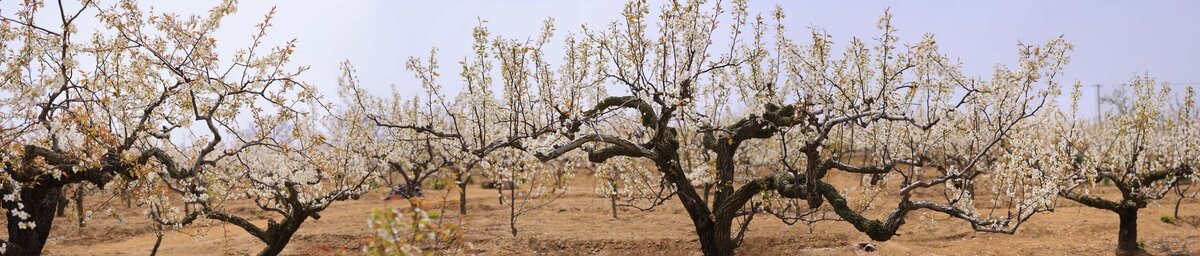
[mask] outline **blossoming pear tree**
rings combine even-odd
[[[369,95],[356,83],[343,84],[343,90],[349,92],[352,105],[366,112],[370,123],[403,140],[425,140],[438,142],[430,145],[440,156],[437,169],[454,170],[460,195],[460,213],[465,213],[467,179],[475,172],[493,180],[500,202],[509,207],[511,233],[517,235],[516,220],[522,214],[551,202],[563,193],[575,162],[568,158],[552,163],[544,163],[523,150],[547,146],[554,137],[544,136],[553,132],[564,114],[576,112],[581,98],[594,88],[596,78],[586,68],[593,61],[586,51],[591,49],[567,39],[566,44],[572,49],[557,73],[550,67],[541,48],[551,40],[554,29],[552,21],[547,20],[538,39],[525,41],[495,37],[482,25],[473,29],[473,53],[461,63],[464,86],[458,96],[451,99],[443,95],[435,49],[427,59],[411,58],[407,66],[420,81],[425,92],[423,96],[407,100],[400,96],[384,99]],[[492,75],[495,70],[501,75],[498,79]],[[438,171],[426,167],[428,174]],[[499,94],[494,91],[494,87],[500,87]]]
[[[1140,76],[1133,79],[1128,87],[1134,95],[1127,111],[1109,113],[1101,124],[1080,117],[1077,109],[1081,87],[1076,86],[1073,95],[1072,112],[1058,119],[1059,133],[1047,145],[1061,151],[1058,161],[1068,166],[1060,183],[1062,197],[1089,207],[1111,211],[1117,214],[1120,220],[1116,252],[1120,255],[1138,255],[1144,251],[1139,246],[1137,226],[1138,212],[1182,186],[1189,186],[1197,177],[1196,167],[1200,156],[1200,125],[1196,117],[1194,89],[1187,87],[1183,93],[1183,104],[1173,111],[1167,104],[1174,97],[1171,84],[1161,83],[1150,77]],[[1120,193],[1119,199],[1096,192],[1105,183],[1111,183]]]
[[[875,240],[886,241],[895,235],[909,213],[916,210],[939,212],[968,222],[976,231],[1011,233],[1035,214],[1052,210],[1057,191],[1055,166],[1048,149],[1031,148],[1027,138],[1040,136],[1036,117],[1053,114],[1060,85],[1056,78],[1069,60],[1067,53],[1073,46],[1061,38],[1041,45],[1019,44],[1017,69],[998,66],[990,79],[970,79],[961,74],[957,63],[938,52],[938,45],[931,34],[902,52],[896,48],[898,37],[887,12],[877,24],[881,32],[872,46],[858,39],[852,39],[840,59],[832,57],[829,36],[818,30],[812,33],[813,44],[801,47],[784,38],[780,46],[785,80],[779,91],[796,93],[795,118],[775,121],[782,130],[779,137],[785,172],[778,173],[774,182],[789,181],[776,186],[780,197],[804,198],[810,211],[818,210],[824,201],[838,217]],[[881,193],[866,193],[857,201],[867,204],[856,206],[834,185],[822,180],[833,172],[863,174],[863,185],[869,190],[897,189],[891,193],[899,202],[885,218],[871,219],[862,214]],[[794,207],[802,216],[804,208]],[[931,192],[937,197],[921,196]],[[976,210],[982,206],[991,210]]]
[[[186,210],[214,199],[203,178],[229,169],[225,164],[259,147],[282,146],[266,132],[242,133],[248,129],[270,131],[302,119],[304,103],[315,100],[315,90],[292,79],[307,68],[288,67],[295,45],[294,39],[274,48],[262,45],[271,14],[259,26],[249,47],[223,59],[217,51],[217,40],[213,35],[223,18],[237,10],[235,1],[226,1],[211,9],[207,15],[180,16],[175,14],[146,12],[136,1],[122,1],[107,7],[93,1],[58,4],[57,8],[48,8],[38,0],[22,3],[15,17],[5,17],[0,25],[0,53],[7,59],[0,88],[2,111],[3,181],[0,190],[8,219],[8,238],[0,244],[6,254],[39,254],[53,225],[55,206],[64,185],[88,183],[109,191],[128,191],[155,216],[165,216],[171,213],[183,213],[172,200],[182,201]],[[81,34],[77,25],[88,22],[99,26],[94,34]],[[40,13],[57,11],[57,20],[38,19]]]
[[[958,69],[958,64],[938,52],[937,44],[930,35],[905,50],[897,49],[898,40],[888,14],[879,21],[882,34],[873,46],[854,38],[842,58],[832,57],[830,36],[816,30],[809,46],[799,46],[777,24],[774,47],[767,47],[767,23],[759,16],[751,26],[744,1],[735,1],[729,18],[722,3],[709,4],[703,1],[674,2],[662,7],[656,31],[647,29],[649,7],[641,0],[627,3],[622,21],[614,22],[606,32],[584,31],[605,61],[598,69],[608,81],[625,90],[626,96],[607,96],[583,113],[567,120],[557,134],[567,141],[537,155],[546,160],[583,149],[592,162],[605,162],[618,157],[650,159],[692,219],[704,253],[712,255],[731,254],[746,228],[734,234],[733,221],[741,216],[743,228],[755,212],[770,211],[782,217],[781,211],[767,209],[750,201],[765,195],[806,201],[806,212],[827,209],[876,240],[888,240],[904,222],[908,212],[925,209],[965,220],[978,231],[1009,233],[1035,213],[1048,211],[1057,189],[1039,167],[1027,164],[1002,148],[1011,146],[1016,134],[1029,128],[1030,118],[1038,114],[1057,93],[1055,76],[1061,72],[1070,44],[1056,39],[1043,46],[1021,45],[1019,70],[998,69],[991,80],[967,79]],[[866,218],[848,204],[840,189],[823,180],[832,171],[867,175],[899,183],[897,208],[882,221]],[[765,162],[736,161],[741,146],[769,139],[781,140],[774,151],[779,160],[775,170],[764,172],[747,167],[772,166]],[[974,211],[974,183],[988,177],[995,180],[997,190],[1020,192],[999,194],[992,206],[1011,211],[994,217]],[[702,145],[714,165],[710,169],[685,167],[688,145]],[[623,122],[638,123],[648,136],[632,140],[608,124]],[[715,44],[719,20],[732,20],[728,47]],[[706,176],[695,171],[711,172],[714,197],[703,196],[693,187],[706,183],[692,180]],[[945,201],[913,200],[913,191],[927,189],[945,193]],[[731,106],[744,109],[743,115],[729,118]],[[1012,175],[985,175],[999,168]],[[782,20],[782,11],[775,12],[776,21]]]
[[[424,97],[425,101],[418,97],[406,99],[395,90],[390,98],[379,97],[363,93],[351,64],[344,62],[340,89],[343,102],[347,102],[347,109],[359,121],[353,122],[347,120],[346,124],[353,125],[355,130],[362,130],[366,133],[354,138],[365,146],[356,153],[385,163],[388,172],[382,174],[383,180],[395,193],[407,198],[418,196],[424,182],[430,178],[447,176],[445,170],[459,164],[457,160],[460,156],[453,138],[440,136],[445,134],[431,134],[420,131],[432,132],[448,130],[444,106],[440,100],[431,97],[440,92],[432,91]],[[400,123],[412,124],[408,127],[420,129],[401,129]],[[418,60],[414,59],[409,62],[410,67],[417,68]],[[397,174],[400,178],[400,184],[393,179]]]

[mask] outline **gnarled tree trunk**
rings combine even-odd
[[[264,236],[260,238],[267,246],[257,255],[264,256],[270,256],[279,255],[289,242],[292,236],[297,232],[301,225],[307,218],[299,215],[296,219],[286,219],[281,223],[269,223]]]
[[[1116,211],[1120,218],[1117,252],[1117,255],[1145,255],[1144,250],[1138,245],[1137,222],[1138,217],[1137,214],[1139,209],[1131,207],[1124,209],[1116,210]]]
[[[720,230],[713,215],[701,197],[691,185],[682,169],[678,164],[677,144],[669,143],[663,144],[672,144],[675,147],[667,146],[657,151],[663,156],[655,161],[657,168],[665,173],[667,179],[676,186],[677,196],[689,215],[695,228],[704,255],[732,255],[735,246],[728,235],[730,226],[725,224],[725,231]]]
[[[3,201],[3,207],[8,210],[7,223],[7,228],[9,236],[9,245],[4,255],[40,255],[50,232],[55,214],[62,195],[62,186],[36,186],[22,189],[20,193],[20,203],[23,207],[18,208],[18,202],[12,201]],[[15,215],[17,210],[29,214],[29,219],[22,219]],[[34,228],[21,229],[21,223],[33,223]]]

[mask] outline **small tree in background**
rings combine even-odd
[[[1139,245],[1137,227],[1138,211],[1196,178],[1196,167],[1200,152],[1200,123],[1195,118],[1194,90],[1187,87],[1185,102],[1175,113],[1168,109],[1171,87],[1148,77],[1137,77],[1129,83],[1133,98],[1127,111],[1107,114],[1104,124],[1094,124],[1077,115],[1080,87],[1075,87],[1073,112],[1063,118],[1061,131],[1051,145],[1071,157],[1060,160],[1070,164],[1068,174],[1062,182],[1061,196],[1089,207],[1111,211],[1121,218],[1116,251],[1120,255],[1136,255],[1145,252]],[[1091,193],[1098,183],[1111,182],[1120,192],[1120,199],[1111,199]]]

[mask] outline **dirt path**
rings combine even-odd
[[[580,180],[563,198],[518,220],[520,234],[515,238],[509,233],[507,211],[498,204],[494,191],[472,188],[468,201],[470,215],[463,220],[467,252],[491,255],[567,254],[630,255],[655,254],[678,255],[699,255],[699,247],[684,210],[672,201],[652,211],[622,210],[620,219],[611,218],[608,201],[594,193],[590,181]],[[933,213],[915,212],[895,239],[877,244],[882,255],[1108,255],[1115,248],[1118,218],[1114,214],[1065,202],[1053,213],[1036,216],[1015,235],[973,233],[966,223]],[[74,226],[73,219],[58,219],[45,253],[51,255],[147,255],[155,240],[154,229],[136,208],[119,210],[126,218],[123,225],[116,218],[98,217],[82,230]],[[739,253],[747,255],[842,255],[853,254],[850,244],[870,240],[845,223],[832,222],[789,226],[767,216],[755,219]],[[323,213],[323,219],[307,221],[283,253],[290,255],[326,255],[336,252],[358,254],[363,238],[368,235],[366,220],[372,210],[407,206],[407,202],[379,200],[383,191],[373,191],[361,200],[336,203]],[[1185,204],[1180,214],[1185,217],[1174,225],[1161,222],[1158,217],[1171,214],[1171,205],[1154,205],[1142,211],[1139,221],[1140,235],[1148,250],[1156,255],[1200,255],[1200,204],[1194,201]],[[209,221],[164,235],[160,255],[242,255],[256,253],[263,245],[238,227]],[[249,202],[237,202],[232,207],[247,212],[253,212]],[[457,220],[456,208],[452,207],[443,215],[450,220]],[[429,191],[434,201],[447,191]],[[259,219],[256,224],[263,225],[266,219]]]

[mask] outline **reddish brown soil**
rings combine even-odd
[[[549,254],[554,255],[699,255],[699,247],[691,225],[679,203],[674,200],[652,211],[622,210],[620,219],[610,217],[609,201],[594,193],[591,180],[576,179],[568,194],[544,208],[531,212],[518,220],[519,236],[509,234],[507,209],[499,205],[494,192],[473,186],[468,198],[469,216],[461,219],[465,234],[462,254],[509,255]],[[966,223],[934,213],[916,212],[892,241],[877,242],[880,255],[1111,255],[1115,247],[1118,221],[1116,214],[1084,207],[1062,200],[1056,212],[1035,216],[1014,235],[975,233]],[[78,228],[70,218],[58,218],[45,253],[51,255],[147,255],[155,241],[154,229],[138,208],[117,208],[126,218],[124,225],[114,218],[102,217],[92,220],[86,228]],[[824,222],[811,225],[790,226],[764,216],[755,219],[738,253],[746,255],[848,255],[857,253],[849,245],[870,240],[843,222]],[[291,255],[326,255],[335,252],[359,254],[362,242],[369,234],[366,223],[371,210],[409,206],[405,201],[381,201],[383,191],[373,191],[361,200],[336,203],[322,214],[323,219],[307,221],[283,253]],[[1200,255],[1200,202],[1185,200],[1180,219],[1173,225],[1160,221],[1160,216],[1171,215],[1174,199],[1167,199],[1140,212],[1139,233],[1149,252],[1156,255]],[[164,237],[160,255],[240,255],[256,253],[263,245],[238,227],[211,222],[204,222],[177,232],[169,231]],[[452,199],[444,217],[449,221],[459,221]],[[439,200],[447,192],[455,199],[457,191],[428,191],[433,200]],[[234,206],[253,213],[252,203],[236,202]],[[869,213],[878,219],[890,204],[879,204],[881,209]],[[261,218],[256,222],[262,226],[266,220]],[[1113,192],[1104,190],[1104,194],[1111,197]]]

